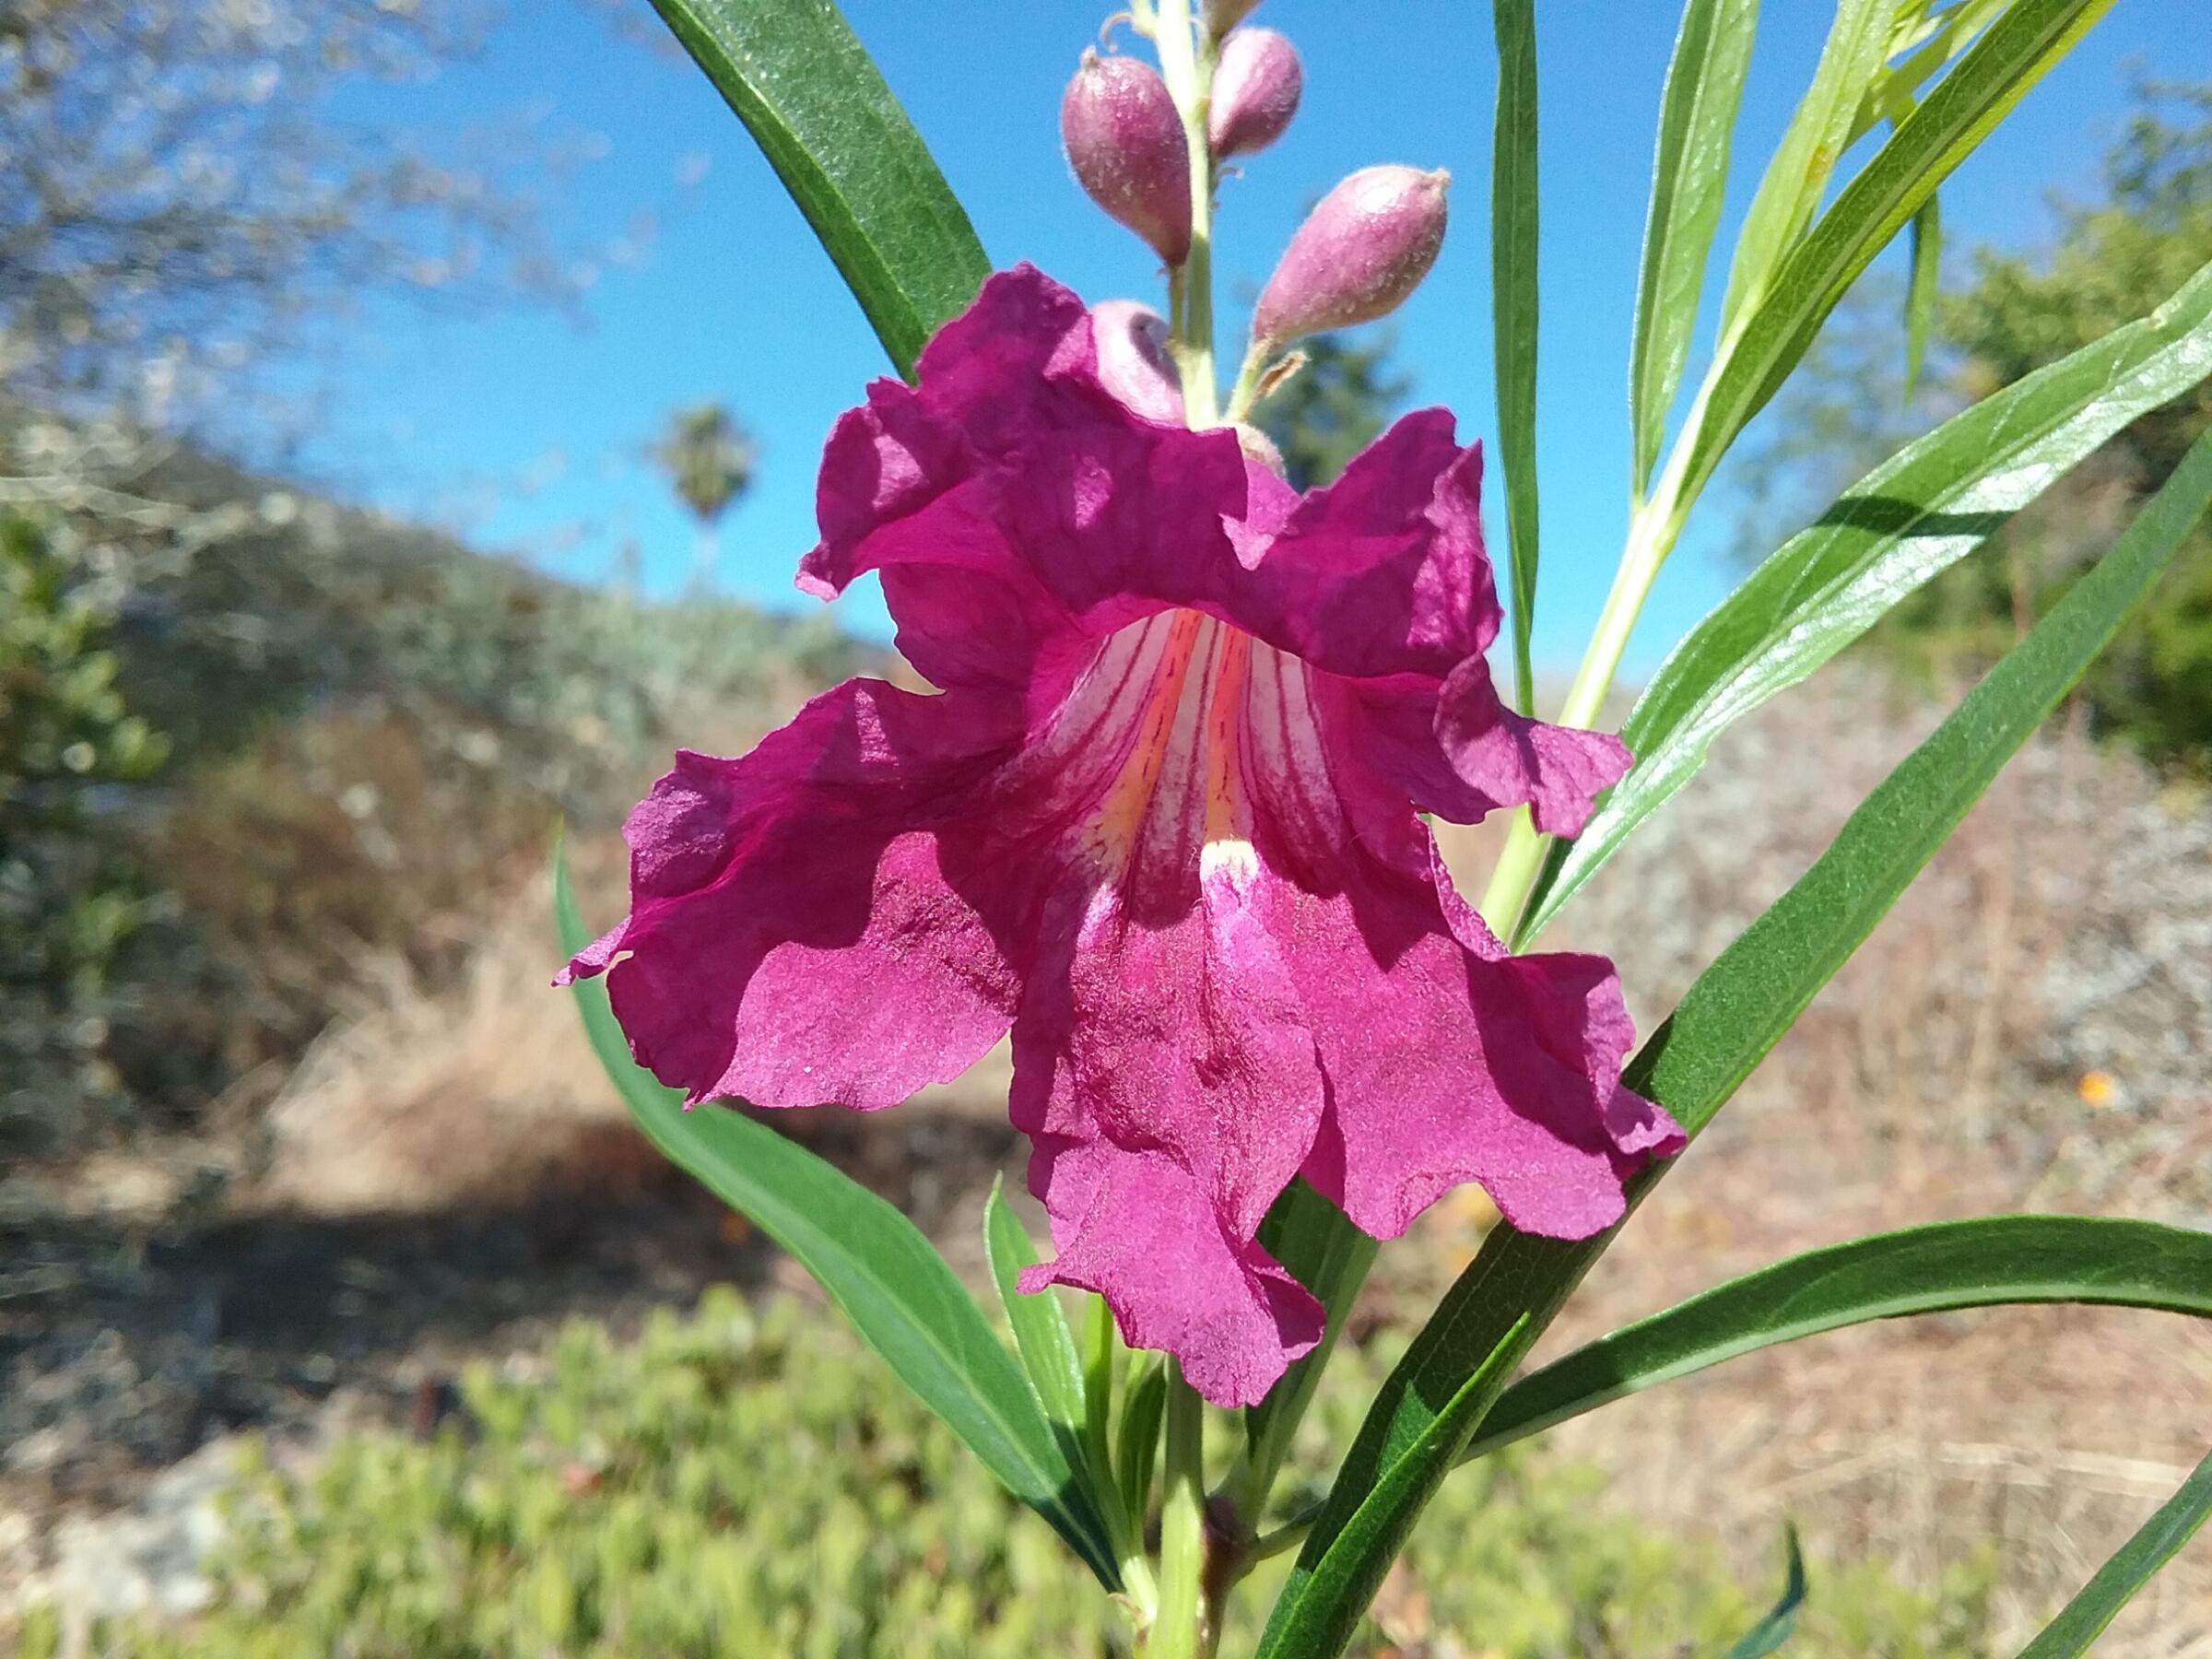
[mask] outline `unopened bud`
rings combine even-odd
[[[1168,328],[1163,319],[1134,300],[1102,301],[1091,310],[1100,380],[1113,395],[1140,416],[1162,423],[1181,425],[1185,418],[1180,379],[1167,348]]]
[[[1204,22],[1210,34],[1217,40],[1223,38],[1257,6],[1259,0],[1204,0],[1203,10]]]
[[[1142,237],[1169,265],[1180,265],[1189,254],[1192,231],[1191,169],[1181,118],[1160,74],[1139,60],[1087,52],[1065,95],[1061,113],[1062,135],[1070,164],[1085,190],[1110,216]]]
[[[1253,338],[1269,346],[1373,320],[1394,311],[1420,282],[1434,264],[1446,229],[1448,173],[1390,164],[1364,169],[1345,179],[1323,199],[1298,230],[1261,295],[1253,318]]]
[[[1270,29],[1239,29],[1222,45],[1213,87],[1208,132],[1214,156],[1223,158],[1259,151],[1279,137],[1297,112],[1302,88],[1302,70],[1297,52],[1284,36]]]

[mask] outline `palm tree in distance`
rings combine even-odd
[[[695,591],[704,592],[712,587],[719,556],[718,524],[723,512],[750,486],[756,454],[752,440],[723,403],[707,402],[679,409],[671,416],[665,433],[651,449],[652,458],[668,476],[677,494],[698,521],[692,582]]]

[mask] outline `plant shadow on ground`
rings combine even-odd
[[[285,1434],[334,1411],[341,1422],[397,1421],[427,1433],[453,1406],[453,1378],[466,1359],[529,1345],[568,1317],[591,1317],[629,1330],[653,1304],[687,1304],[712,1283],[815,1292],[758,1234],[654,1156],[625,1123],[595,1124],[583,1147],[599,1179],[501,1204],[331,1215],[281,1207],[142,1224],[96,1217],[17,1214],[0,1222],[6,1294],[0,1298],[0,1371],[15,1381],[0,1402],[0,1508],[41,1512],[60,1504],[126,1500],[145,1477],[219,1434],[249,1426]],[[1016,1137],[1007,1124],[950,1112],[912,1111],[891,1135],[850,1114],[823,1111],[771,1114],[780,1126],[870,1184],[940,1237],[977,1215],[992,1178],[1016,1157]]]

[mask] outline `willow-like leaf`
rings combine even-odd
[[[1806,1599],[1808,1587],[1800,1541],[1794,1525],[1785,1527],[1785,1586],[1776,1604],[1759,1622],[1728,1650],[1724,1659],[1763,1659],[1780,1650],[1794,1632],[1798,1616]]]
[[[2212,263],[2157,311],[1984,399],[1900,452],[1853,486],[1812,525],[1784,544],[1677,646],[1642,693],[1621,731],[1635,761],[1573,843],[1556,843],[1514,936],[1524,948],[1588,878],[1700,769],[1719,734],[1775,695],[1806,678],[1926,582],[1980,546],[1995,529],[2130,422],[2212,378]]]
[[[1498,448],[1505,483],[1516,701],[1523,713],[1534,712],[1534,688],[1531,642],[1539,558],[1535,428],[1538,305],[1537,88],[1534,0],[1493,0],[1499,71],[1493,136],[1492,222],[1494,362],[1500,416]]]
[[[2212,1319],[2212,1233],[2130,1219],[2050,1216],[2010,1216],[1928,1224],[1808,1252],[1736,1279],[1605,1336],[1517,1381],[1500,1398],[1464,1455],[1475,1458],[1621,1398],[1767,1347],[1867,1322],[1995,1305],[2048,1302],[2125,1305]]]
[[[1941,252],[1940,197],[1931,194],[1911,221],[1911,273],[1906,294],[1904,314],[1906,341],[1904,394],[1909,398],[1918,383],[1939,288]]]
[[[1474,1368],[1439,1409],[1429,1425],[1381,1477],[1333,1535],[1327,1547],[1300,1560],[1300,1594],[1279,1599],[1257,1649],[1256,1659],[1309,1659],[1341,1653],[1426,1502],[1450,1470],[1456,1449],[1502,1386],[1524,1343],[1528,1321],[1525,1317],[1502,1335],[1487,1360]]]
[[[653,0],[654,7],[750,132],[831,258],[900,374],[911,378],[915,359],[935,327],[972,300],[990,267],[972,226],[907,116],[831,0]]]
[[[1758,307],[1775,274],[1811,221],[1836,165],[1849,142],[1854,117],[1883,66],[1890,38],[1893,0],[1837,0],[1835,15],[1807,92],[1797,107],[1762,178],[1738,237],[1721,312],[1721,335],[1728,336],[1738,318]]]
[[[994,1179],[985,1205],[984,1239],[991,1272],[1016,1343],[1017,1353],[1067,1460],[1100,1495],[1100,1472],[1087,1466],[1086,1427],[1088,1415],[1083,1367],[1063,1305],[1053,1288],[1027,1295],[1017,1288],[1020,1271],[1040,1259],[1030,1236],[1003,1197],[1001,1180]]]
[[[2018,1659],[2075,1659],[2090,1653],[2097,1640],[2129,1600],[2186,1544],[2212,1515],[2212,1453],[2208,1453],[2178,1490],[2098,1572],[2052,1623],[2022,1652]]]
[[[1758,0],[1687,0],[1666,75],[1634,318],[1630,359],[1632,492],[1639,500],[1646,489],[1686,362],[1707,263],[1723,203],[1731,142],[1757,21]]]
[[[1836,303],[1958,165],[2110,8],[2114,0],[2015,0],[1899,124],[1896,131],[1782,261],[1769,282],[1735,298],[1744,307],[1739,328],[1724,322],[1727,347],[1711,380],[1696,429],[1688,434],[1679,500],[1692,500],[1739,432],[1794,369]]]

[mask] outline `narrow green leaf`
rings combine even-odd
[[[2110,8],[2114,0],[2015,0],[1915,108],[1781,264],[1735,326],[1724,324],[1724,347],[1687,455],[1681,500],[1693,500],[1731,442],[1799,362],[1830,312],[1874,258],[2018,100]]]
[[[1492,220],[1494,359],[1499,404],[1498,448],[1505,483],[1517,707],[1526,714],[1535,710],[1531,641],[1539,557],[1535,427],[1538,302],[1537,90],[1534,0],[1493,0],[1499,70],[1493,138]]]
[[[2049,1216],[2009,1216],[1918,1226],[1803,1253],[1712,1289],[1587,1345],[1516,1382],[1498,1401],[1465,1455],[1479,1456],[1618,1399],[1758,1350],[1869,1321],[2001,1304],[2056,1302],[2126,1305],[2212,1318],[2212,1234],[2137,1220]]]
[[[1836,13],[1811,82],[1763,176],[1738,237],[1721,314],[1721,333],[1726,338],[1740,317],[1759,305],[1777,269],[1803,234],[1850,139],[1854,116],[1883,65],[1890,39],[1891,0],[1837,0]]]
[[[1677,646],[1649,684],[1622,729],[1635,763],[1572,843],[1556,843],[1514,941],[1524,947],[1638,827],[1697,773],[1718,735],[1772,696],[1807,677],[1907,595],[1979,546],[1998,526],[2137,417],[2179,397],[2212,375],[2212,265],[2207,265],[2159,310],[1978,403],[1868,474],[1808,528],[1783,545]]]
[[[1957,0],[1947,8],[1923,11],[1917,18],[1901,13],[1888,49],[1889,62],[1876,76],[1853,123],[1849,142],[1853,142],[1885,120],[1893,124],[1910,111],[1925,81],[1959,53],[2011,4],[2014,0]]]
[[[1905,302],[1906,360],[1903,394],[1909,399],[1916,387],[1923,365],[1931,322],[1938,294],[1941,251],[1939,196],[1931,194],[1911,221],[1911,273]]]
[[[1052,1523],[1111,1591],[1121,1586],[1104,1524],[1086,1494],[1018,1366],[946,1263],[919,1230],[891,1206],[776,1131],[713,1104],[686,1110],[680,1092],[665,1088],[634,1064],[601,980],[579,980],[572,988],[593,1047],[639,1126],[665,1156],[751,1220],[811,1273],[896,1375],[970,1447],[1008,1490]],[[561,948],[573,954],[589,941],[559,851],[554,864],[554,912]]]
[[[1757,21],[1758,0],[1687,0],[1664,87],[1653,187],[1647,215],[1633,328],[1630,370],[1633,494],[1641,500],[1649,482],[1687,359],[1706,265],[1723,203],[1731,142]]]
[[[2018,1659],[2074,1659],[2088,1653],[2124,1606],[2212,1517],[2212,1454],[2207,1454],[2179,1489],[2097,1573],[2052,1624],[2023,1650]]]
[[[1135,1527],[1141,1531],[1147,1513],[1158,1459],[1166,1397],[1167,1368],[1160,1355],[1142,1355],[1126,1391],[1126,1400],[1115,1439],[1114,1467],[1124,1508]]]
[[[1785,1526],[1785,1585],[1780,1599],[1761,1621],[1728,1650],[1725,1659],[1763,1659],[1780,1650],[1794,1632],[1798,1615],[1807,1596],[1807,1584],[1800,1541],[1794,1525]]]
[[[911,379],[915,359],[932,331],[973,299],[990,266],[970,222],[910,121],[831,0],[653,0],[660,15],[748,129],[828,252],[900,374]]]
[[[1253,1485],[1233,1493],[1249,1520],[1256,1519],[1343,1328],[1345,1321],[1377,1254],[1379,1242],[1351,1223],[1339,1207],[1298,1178],[1279,1196],[1263,1222],[1258,1242],[1322,1303],[1325,1319],[1321,1343],[1293,1364],[1260,1404],[1247,1410],[1244,1465]]]
[[[1690,1135],[1700,1131],[1891,906],[2009,759],[2078,678],[2154,584],[2212,498],[2212,432],[2202,436],[2112,548],[1861,806],[1808,872],[1725,949],[1625,1068],[1623,1084],[1666,1108]],[[1441,1410],[1479,1371],[1517,1362],[1620,1229],[1581,1241],[1542,1240],[1500,1223],[1414,1339],[1372,1405],[1282,1594],[1286,1605],[1300,1600],[1319,1562],[1378,1485],[1429,1439]],[[1650,1166],[1629,1184],[1631,1210],[1671,1166]]]
[[[994,1179],[985,1205],[984,1239],[992,1275],[1016,1342],[1017,1350],[1044,1413],[1071,1466],[1095,1482],[1096,1473],[1086,1468],[1085,1444],[1087,1400],[1082,1364],[1065,1312],[1054,1290],[1025,1295],[1017,1286],[1020,1271],[1040,1259],[1031,1240],[1003,1197],[1001,1180]]]
[[[1424,1430],[1387,1466],[1324,1549],[1300,1559],[1300,1572],[1274,1608],[1257,1652],[1257,1659],[1311,1659],[1342,1653],[1418,1515],[1455,1461],[1456,1453],[1502,1386],[1521,1351],[1530,1320],[1524,1315],[1444,1402]]]

